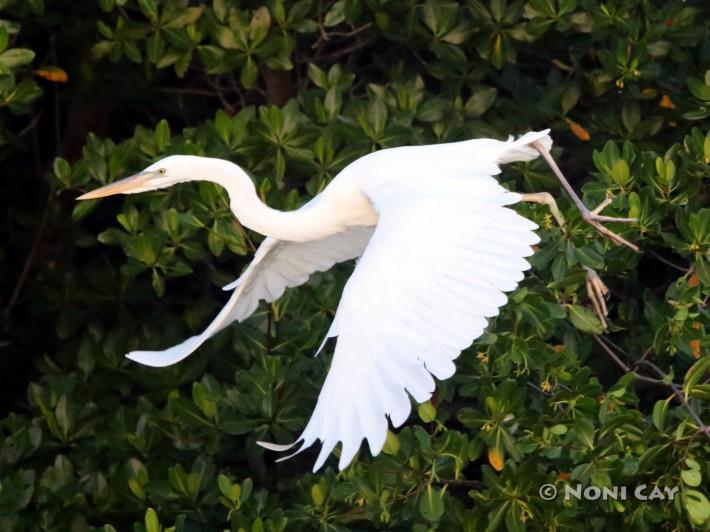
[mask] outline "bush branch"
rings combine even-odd
[[[682,387],[669,379],[669,375],[654,364],[643,358],[637,361],[636,364],[641,364],[646,366],[653,370],[660,378],[654,378],[643,375],[639,373],[626,364],[612,349],[608,344],[606,340],[599,336],[594,336],[595,341],[600,345],[607,354],[625,373],[634,375],[636,379],[652,384],[668,387],[679,402],[691,415],[698,425],[700,431],[710,440],[710,430],[697,413],[687,401],[682,391]]]

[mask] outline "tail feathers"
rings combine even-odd
[[[552,145],[552,140],[549,135],[550,129],[537,132],[529,132],[514,140],[512,136],[507,141],[497,159],[497,164],[505,164],[513,162],[533,160],[539,156],[539,152],[534,148],[529,145],[533,142],[537,141],[541,142],[544,147],[549,150]]]

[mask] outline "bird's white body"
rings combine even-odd
[[[434,377],[445,380],[455,372],[453,360],[483,332],[489,318],[496,315],[529,266],[526,260],[538,240],[535,224],[506,207],[520,200],[520,195],[506,190],[494,179],[502,163],[534,159],[539,153],[528,145],[536,140],[549,147],[548,130],[505,142],[485,139],[437,145],[395,148],[371,153],[348,165],[318,196],[296,211],[280,213],[259,201],[252,182],[240,168],[226,161],[174,155],[151,166],[140,176],[161,174],[152,180],[143,176],[139,191],[117,183],[103,188],[133,193],[192,179],[211,180],[227,188],[233,211],[242,224],[266,236],[250,265],[236,281],[224,288],[233,292],[224,308],[204,332],[164,351],[135,351],[126,356],[150,366],[165,366],[181,361],[219,330],[252,314],[261,300],[274,301],[287,289],[304,283],[313,272],[326,270],[336,263],[359,257],[359,261],[344,289],[337,311],[326,337],[338,337],[332,364],[310,421],[296,442],[303,442],[297,453],[321,439],[323,445],[313,470],[319,469],[338,442],[342,444],[339,467],[347,467],[365,437],[374,456],[383,448],[389,419],[396,428],[406,420],[411,410],[410,396],[420,403],[430,399],[435,387]],[[269,449],[286,450],[294,445],[261,444]],[[85,197],[99,197],[103,194],[88,193]]]

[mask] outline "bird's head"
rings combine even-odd
[[[151,191],[168,187],[178,183],[193,180],[212,180],[208,177],[221,171],[225,165],[235,166],[227,161],[187,155],[173,155],[162,159],[136,174],[114,182],[79,196],[78,200],[96,199],[117,194],[131,194]]]

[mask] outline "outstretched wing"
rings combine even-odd
[[[332,364],[312,416],[297,442],[303,441],[297,453],[321,439],[322,447],[313,470],[319,469],[338,442],[342,443],[339,468],[347,467],[365,437],[374,456],[380,452],[385,441],[388,417],[396,428],[410,416],[410,395],[418,402],[429,400],[436,386],[433,377],[444,380],[455,373],[454,359],[477,338],[507,299],[504,293],[515,289],[529,265],[525,258],[533,253],[531,245],[537,243],[536,225],[505,206],[520,200],[520,195],[506,191],[490,175],[476,174],[457,161],[442,168],[441,159],[416,160],[419,171],[389,179],[366,180],[364,188],[380,215],[376,230],[346,286],[328,336],[338,336]],[[547,136],[545,131],[513,142],[483,141],[487,158],[474,165],[489,173],[498,173],[497,163],[535,158],[536,152],[524,144]],[[296,444],[285,446],[259,442],[266,448],[282,451]],[[388,164],[385,159],[370,164]]]
[[[292,242],[266,238],[259,247],[253,260],[241,276],[233,283],[226,286],[224,290],[233,289],[232,295],[217,316],[201,334],[193,336],[181,343],[163,351],[134,351],[125,355],[130,359],[149,366],[162,367],[176,363],[188,356],[212,336],[236,320],[241,322],[253,313],[261,300],[271,302],[280,298],[286,288],[298,286],[306,282],[310,275],[317,271],[325,271],[336,263],[355,258],[361,255],[373,232],[373,227],[352,227],[347,230],[319,240],[303,242]]]

